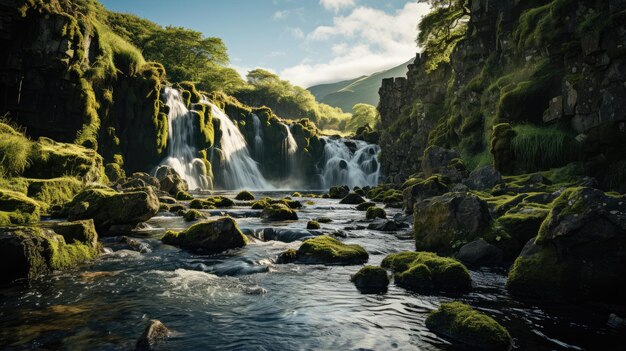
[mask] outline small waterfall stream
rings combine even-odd
[[[163,96],[169,109],[168,120],[168,156],[161,164],[172,167],[187,183],[190,189],[205,189],[210,185],[205,176],[206,170],[203,161],[195,157],[196,150],[193,144],[194,129],[193,116],[186,107],[178,90],[170,87],[165,87],[163,91]]]
[[[272,185],[267,182],[260,170],[257,163],[250,155],[247,144],[244,137],[238,128],[228,116],[218,107],[206,99],[204,99],[200,102],[209,105],[212,110],[213,117],[220,121],[221,130],[222,134],[220,142],[220,149],[225,161],[224,173],[222,178],[224,183],[220,185],[225,189],[237,189],[262,190],[273,189]]]
[[[295,140],[288,125],[282,122],[281,125],[284,129],[286,133],[286,137],[282,143],[282,149],[284,160],[283,162],[285,166],[287,172],[286,173],[288,177],[292,175],[295,165],[296,161],[295,159],[298,148],[297,142]]]
[[[261,128],[261,120],[256,114],[252,113],[254,138],[253,151],[254,159],[258,161],[258,162],[262,162],[264,155],[263,132]]]
[[[380,165],[376,158],[380,148],[378,145],[372,144],[357,140],[335,139],[325,138],[326,143],[324,149],[324,166],[321,174],[324,188],[340,185],[347,185],[351,188],[355,186],[374,186],[378,183],[378,179],[380,174]],[[347,143],[353,143],[354,147],[351,149]]]

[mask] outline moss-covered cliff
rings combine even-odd
[[[504,1],[471,0],[468,5],[470,13],[467,31],[451,53],[450,62],[443,62],[433,70],[429,58],[435,54],[428,51],[418,56],[405,78],[386,79],[380,90],[381,100],[379,106],[383,128],[380,142],[383,172],[392,180],[400,181],[421,170],[423,150],[432,145],[458,149],[469,169],[492,163],[504,174],[516,174],[544,170],[579,161],[583,173],[596,177],[604,189],[626,191],[626,90],[625,81],[626,3],[619,1],[568,0]]]

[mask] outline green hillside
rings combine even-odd
[[[366,76],[334,83],[323,84],[310,87],[307,89],[313,93],[317,100],[328,105],[341,108],[344,111],[349,112],[355,104],[364,103],[376,106],[379,101],[378,91],[384,78],[405,76],[408,70],[407,66],[415,60],[412,59],[395,67]]]

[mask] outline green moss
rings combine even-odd
[[[251,206],[252,209],[263,209],[268,206],[269,206],[269,202],[265,199],[261,199],[263,200],[258,200],[253,202]]]
[[[508,331],[492,318],[478,311],[467,305],[460,302],[442,303],[438,310],[431,312],[426,320],[426,326],[434,332],[477,349],[500,350],[508,351],[511,347],[512,340]]]
[[[526,172],[530,172],[557,167],[576,160],[579,156],[581,151],[581,144],[575,140],[575,135],[558,127],[541,127],[529,125],[518,125],[513,128],[516,134],[511,143],[512,150],[517,165]]]
[[[298,250],[297,255],[299,261],[307,263],[336,264],[360,264],[366,262],[369,257],[368,253],[360,246],[355,244],[349,245],[343,243],[336,239],[326,235],[322,235],[311,239],[305,240]]]
[[[72,176],[82,180],[95,182],[106,179],[105,177],[102,158],[96,151],[74,144],[60,143],[43,137],[38,139],[31,150],[31,162],[24,172],[25,176],[33,178],[45,179]]]
[[[193,225],[185,230],[181,232],[168,231],[161,239],[163,243],[180,247],[184,249],[193,250],[198,250],[212,252],[218,252],[247,245],[248,241],[247,237],[241,232],[235,220],[229,217],[222,217],[217,219],[204,221]]]
[[[250,192],[245,190],[238,193],[235,198],[237,200],[246,201],[250,201],[255,200],[255,198],[253,194]]]
[[[71,244],[67,244],[62,236],[56,236],[48,240],[50,252],[50,267],[54,270],[61,270],[70,268],[93,259],[99,255],[100,250],[99,248],[76,241]]]
[[[538,251],[528,255],[518,257],[515,261],[508,275],[507,284],[507,289],[513,294],[519,296],[542,296],[553,299],[558,296],[562,296],[567,293],[566,282],[566,267],[564,263],[559,260],[556,250],[552,247],[542,247]]]
[[[356,209],[359,211],[367,211],[369,208],[377,206],[376,205],[376,204],[372,202],[365,202],[358,205],[357,205]]]
[[[303,197],[301,193],[297,192],[293,192],[295,193],[292,193],[292,197]]]
[[[366,219],[371,220],[377,218],[381,218],[385,219],[386,217],[386,213],[384,209],[379,207],[371,207],[367,209],[366,215]]]
[[[41,202],[43,210],[48,210],[51,206],[63,205],[70,202],[74,197],[77,194],[84,189],[84,184],[75,178],[69,177],[61,177],[63,178],[43,179],[28,179],[29,184],[27,195],[31,198]]]
[[[311,221],[307,222],[307,229],[320,229],[321,227],[319,223],[320,222],[314,221]]]
[[[380,267],[366,265],[358,271],[358,272],[351,276],[351,280],[360,291],[365,292],[383,292],[386,290],[389,283],[389,278],[387,274],[386,270]]]
[[[276,203],[268,206],[264,208],[261,217],[264,219],[272,221],[297,220],[298,216],[296,212],[292,209],[286,205],[281,203]]]
[[[439,256],[434,253],[428,252],[401,252],[388,255],[382,262],[381,266],[393,270],[396,274],[396,283],[401,286],[411,289],[417,290],[434,288],[435,289],[447,291],[465,291],[471,289],[471,278],[467,269],[464,265],[453,259]]]
[[[206,218],[202,213],[197,210],[193,209],[191,209],[185,213],[183,217],[186,222],[190,222],[199,220],[200,219]]]
[[[9,190],[0,189],[0,225],[4,225],[17,224],[17,225],[35,222],[39,220],[40,214],[41,204],[33,199],[27,197],[25,194]]]
[[[105,173],[110,182],[116,182],[117,180],[125,178],[126,176],[124,171],[118,163],[109,163],[105,165]]]
[[[176,199],[185,201],[186,200],[191,200],[195,198],[187,192],[183,191],[179,191],[176,195]]]
[[[0,177],[4,177],[17,175],[21,175],[30,162],[30,153],[32,146],[32,142],[23,135],[8,125],[0,122]]]
[[[293,249],[289,249],[280,254],[277,259],[277,263],[282,264],[291,263],[296,261],[297,259],[297,251]]]

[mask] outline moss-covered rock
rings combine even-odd
[[[277,203],[268,206],[263,209],[261,216],[261,218],[272,221],[297,220],[298,216],[296,212],[288,206],[281,203]]]
[[[107,163],[105,166],[105,174],[110,182],[115,182],[126,177],[125,171],[123,170],[119,164],[115,163]]]
[[[499,350],[506,351],[510,349],[512,341],[511,337],[507,330],[492,318],[483,313],[475,310],[468,305],[458,302],[453,302],[449,303],[443,303],[437,310],[430,313],[426,320],[426,326],[432,331],[438,334],[451,339],[473,349],[488,350]]]
[[[626,243],[626,197],[606,194],[596,189],[579,187],[566,189],[552,204],[552,208],[541,226],[536,239],[531,239],[515,262],[509,274],[507,288],[513,295],[538,298],[545,300],[596,300],[623,303],[623,297],[626,292],[626,284],[622,278],[626,275],[626,265],[623,248]]]
[[[102,251],[97,241],[98,237],[92,221],[82,221],[77,223],[52,224],[48,228],[26,227],[6,227],[0,228],[0,263],[5,268],[0,275],[0,284],[5,284],[21,278],[33,279],[40,275],[54,271],[70,268],[94,258]]]
[[[250,201],[255,200],[255,198],[253,194],[250,192],[245,190],[238,193],[235,198],[236,200],[245,201]]]
[[[154,216],[158,212],[160,207],[158,198],[151,187],[135,189],[124,193],[119,193],[111,189],[89,189],[82,192],[75,196],[73,200],[65,206],[64,211],[70,220],[93,219],[97,228],[107,228],[113,225],[133,225],[145,221]]]
[[[348,195],[350,192],[350,188],[344,185],[339,187],[335,186],[331,187],[328,194],[330,198],[337,199],[341,199]]]
[[[8,225],[15,224],[19,225],[39,221],[41,209],[41,204],[21,193],[15,191],[0,189],[0,225]]]
[[[252,209],[264,209],[264,208],[269,206],[269,202],[265,199],[261,199],[263,200],[258,200],[253,202],[251,206]]]
[[[407,187],[403,190],[403,208],[406,213],[412,213],[416,203],[428,198],[445,194],[449,191],[448,184],[447,186],[448,180],[440,176],[436,175],[428,178],[426,180],[418,181],[414,184]]]
[[[340,203],[343,204],[359,205],[360,204],[366,202],[359,194],[352,192],[347,195],[343,198],[341,199]]]
[[[183,219],[187,222],[190,222],[195,221],[206,218],[206,216],[197,210],[196,209],[192,209],[188,211],[183,215]]]
[[[356,206],[356,209],[359,211],[367,211],[370,207],[374,207],[377,205],[373,202],[365,202]]]
[[[102,158],[96,151],[74,144],[60,143],[48,138],[41,137],[38,141],[34,143],[31,152],[30,162],[24,173],[25,177],[44,179],[64,177],[70,175],[85,181],[89,181],[96,182],[105,180],[105,175]]]
[[[61,206],[71,201],[74,197],[77,194],[85,188],[84,183],[73,177],[61,177],[63,178],[43,179],[28,179],[28,183],[27,196],[40,202],[43,210],[45,211],[54,206]]]
[[[319,223],[320,222],[314,221],[311,221],[307,222],[307,229],[320,229],[321,227]]]
[[[326,235],[322,235],[315,238],[305,240],[297,251],[297,258],[298,262],[315,264],[344,265],[361,264],[367,262],[369,255],[361,246],[354,244],[349,245],[343,243],[336,239]]]
[[[431,251],[444,254],[450,254],[458,244],[472,241],[482,236],[487,232],[491,230],[492,220],[487,203],[476,196],[463,193],[448,193],[443,195],[427,199],[416,204],[414,215],[414,233],[417,250]]]
[[[188,200],[193,200],[194,198],[192,195],[185,191],[181,191],[183,190],[179,191],[178,191],[175,196],[177,200],[185,201]]]
[[[365,292],[370,292],[374,293],[381,292],[385,292],[389,284],[389,278],[385,269],[380,267],[372,266],[365,266],[358,271],[358,272],[351,276],[351,280],[360,291]]]
[[[281,264],[285,264],[295,262],[297,259],[297,251],[293,249],[288,249],[280,254],[277,258],[276,263]]]
[[[247,237],[241,232],[235,220],[230,217],[222,217],[217,219],[204,221],[193,225],[185,230],[181,232],[168,231],[161,239],[163,243],[194,251],[219,252],[230,249],[243,247],[247,245],[248,241]]]
[[[428,252],[401,252],[388,255],[382,262],[381,266],[390,269],[395,273],[394,278],[397,285],[416,291],[428,291],[437,290],[449,292],[464,292],[471,288],[471,278],[467,269],[464,265],[454,259],[438,256],[434,253]]]
[[[211,196],[205,199],[195,199],[190,202],[190,208],[195,209],[208,209],[223,208],[227,208],[235,206],[235,202],[229,198],[222,196]]]
[[[386,219],[386,213],[384,209],[379,207],[371,207],[367,209],[366,215],[366,219],[370,220],[378,218]]]

